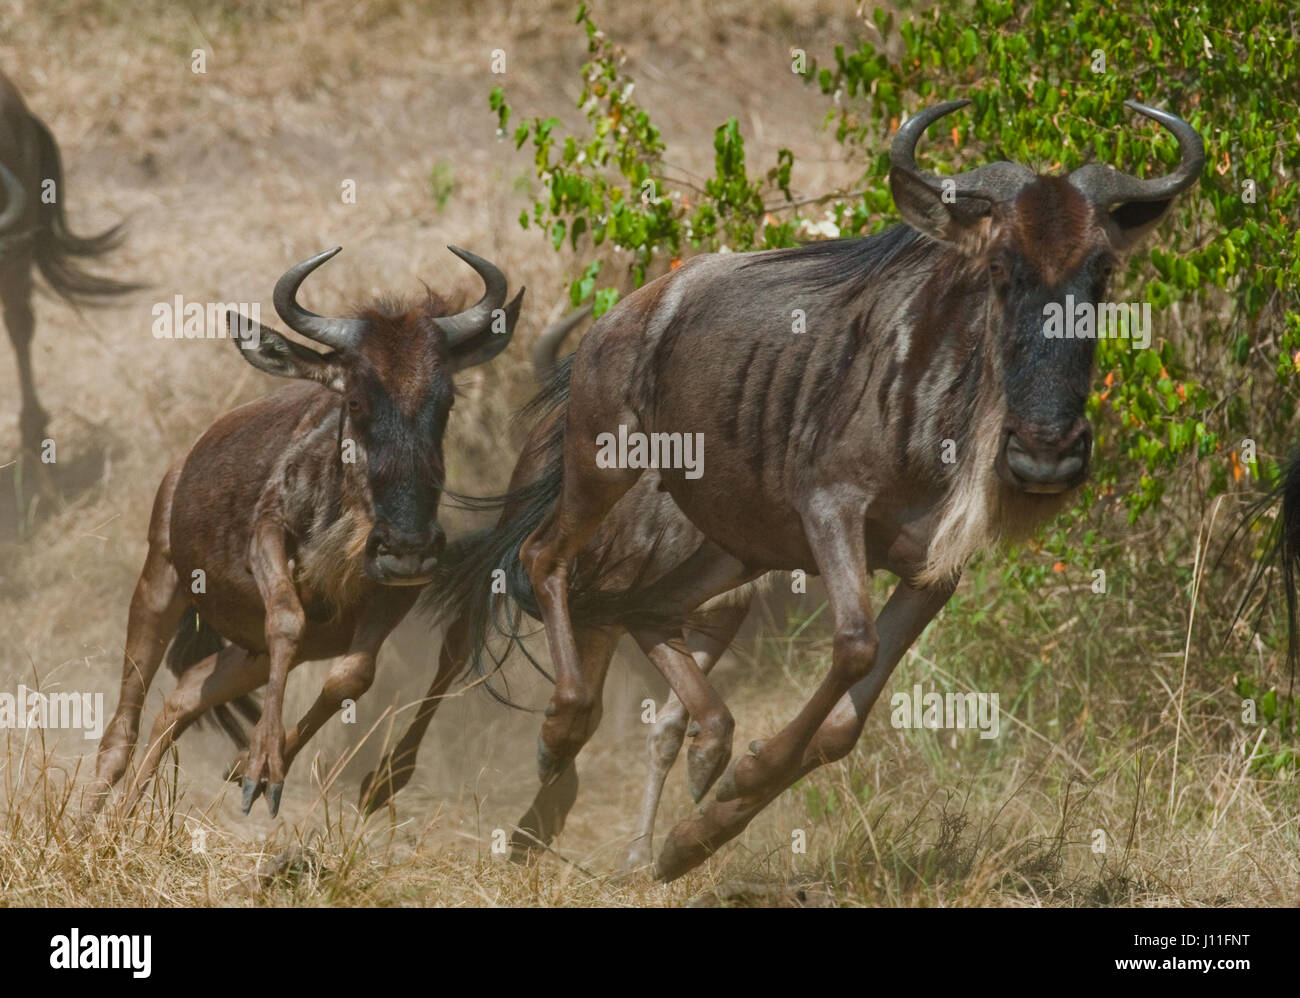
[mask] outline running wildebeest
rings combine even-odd
[[[36,454],[45,438],[48,415],[38,403],[31,355],[35,324],[31,303],[34,264],[52,290],[73,304],[92,303],[134,290],[139,286],[87,273],[74,260],[102,256],[120,244],[124,229],[121,223],[91,237],[78,237],[69,230],[64,210],[64,187],[59,149],[47,126],[29,110],[13,83],[0,72],[0,206],[0,306],[17,361],[21,399],[19,422],[22,448]],[[46,183],[52,184],[53,201],[45,200]]]
[[[264,788],[272,816],[277,813],[286,770],[305,741],[349,699],[357,699],[371,686],[378,649],[433,575],[446,540],[436,518],[444,480],[442,441],[454,395],[453,373],[490,360],[511,341],[524,291],[505,304],[506,277],[486,259],[450,248],[481,276],[486,290],[478,304],[454,316],[432,291],[415,308],[381,300],[350,318],[323,318],[297,304],[298,286],[339,249],[324,252],[289,269],[275,285],[274,308],[288,328],[329,349],[318,353],[243,317],[228,316],[231,334],[245,360],[267,373],[304,381],[241,407],[218,419],[162,480],[150,519],[148,556],[131,603],[119,705],[100,743],[88,812],[93,813],[125,771],[134,753],[144,697],[174,634],[180,679],[154,724],[147,751],[126,796],[127,811],[134,807],[167,748],[197,718],[268,683],[265,703],[242,764],[244,813]],[[287,673],[301,661],[337,657],[316,702],[286,736],[281,717]]]
[[[913,149],[927,126],[969,102],[955,100],[920,112],[902,126],[891,145],[891,191],[906,223],[874,236],[761,253],[700,256],[630,295],[594,324],[573,359],[554,420],[560,441],[485,547],[516,546],[531,592],[547,633],[557,682],[539,738],[538,763],[543,785],[562,778],[597,723],[604,657],[581,647],[584,547],[619,501],[644,478],[643,462],[602,460],[609,434],[661,443],[703,434],[709,462],[698,477],[680,467],[659,469],[658,483],[708,542],[686,571],[669,573],[656,588],[656,607],[684,612],[769,570],[802,569],[824,577],[835,628],[831,670],[792,722],[730,766],[732,719],[677,634],[653,648],[652,656],[693,718],[687,778],[697,801],[721,775],[715,801],[671,831],[654,868],[667,881],[701,863],[798,777],[849,752],[892,669],[950,596],[966,560],[1001,539],[1024,535],[1063,507],[1088,473],[1092,437],[1087,415],[1095,339],[1051,336],[1044,307],[1100,302],[1117,259],[1158,223],[1176,196],[1196,183],[1204,163],[1203,143],[1192,127],[1171,113],[1127,101],[1128,106],[1174,133],[1181,161],[1168,176],[1143,180],[1095,163],[1061,176],[1037,175],[1018,163],[996,162],[944,179],[918,169]],[[878,617],[871,610],[868,575],[882,568],[900,579]],[[794,309],[806,314],[806,333],[791,333]]]
[[[654,664],[670,669],[677,660],[663,656],[659,646],[675,639],[687,641],[699,672],[706,675],[731,642],[748,613],[753,589],[745,585],[727,594],[685,633],[644,617],[643,608],[654,604],[665,577],[674,591],[682,578],[719,554],[658,486],[657,472],[649,472],[621,499],[584,548],[582,557],[592,568],[584,587],[593,597],[582,608],[578,639],[588,673],[603,679],[621,634],[629,631]],[[427,590],[428,603],[449,621],[435,676],[405,734],[362,783],[361,803],[371,814],[405,786],[413,775],[420,744],[441,700],[467,665],[481,657],[492,620],[482,581],[498,569],[513,577],[507,589],[526,600],[527,582],[519,577],[519,524],[530,525],[553,500],[553,486],[545,480],[545,471],[559,457],[561,404],[568,384],[567,366],[556,367],[556,354],[563,339],[590,311],[582,308],[547,328],[531,349],[535,375],[545,389],[524,414],[540,414],[514,470],[498,530],[457,542],[436,585]],[[675,693],[658,713],[647,739],[648,777],[638,818],[638,829],[625,862],[631,868],[650,862],[654,822],[664,783],[686,735],[689,716]],[[558,835],[577,794],[577,770],[569,765],[559,780],[542,787],[512,840],[517,858]],[[542,506],[528,511],[529,498],[536,498]],[[689,683],[691,676],[680,676],[678,683]],[[535,605],[523,603],[535,615]]]

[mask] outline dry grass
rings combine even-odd
[[[9,731],[0,758],[0,901],[12,905],[679,905],[713,892],[735,903],[790,903],[789,883],[807,885],[805,901],[859,905],[1283,905],[1300,901],[1296,784],[1268,781],[1247,760],[1263,729],[1245,727],[1228,678],[1239,668],[1276,682],[1276,653],[1217,644],[1243,565],[1205,582],[1189,644],[1194,523],[1145,548],[1133,537],[1127,590],[1088,604],[1080,586],[1020,591],[980,569],[900,668],[892,689],[920,682],[1001,692],[1004,735],[987,743],[968,733],[895,731],[882,702],[854,756],[788,791],[712,863],[668,887],[612,876],[630,832],[644,767],[640,700],[663,695],[662,683],[633,652],[613,667],[602,728],[581,758],[582,793],[555,855],[524,869],[491,852],[494,829],[508,829],[531,797],[537,716],[503,711],[476,690],[449,701],[433,724],[419,774],[391,812],[362,824],[353,806],[358,784],[424,684],[438,637],[412,620],[391,641],[355,726],[329,725],[290,776],[281,819],[243,818],[220,776],[230,750],[213,732],[187,733],[146,809],[130,824],[107,819],[84,841],[71,828],[94,743],[66,733]],[[104,464],[93,485],[55,510],[25,507],[0,535],[0,692],[27,686],[102,691],[114,705],[128,598],[144,556],[147,515],[158,478],[215,415],[272,387],[214,341],[155,342],[148,311],[155,300],[260,300],[286,264],[331,244],[347,251],[309,285],[307,301],[326,312],[381,292],[469,286],[450,241],[495,259],[529,293],[519,348],[465,379],[448,440],[452,486],[466,492],[500,488],[517,445],[508,416],[531,392],[523,346],[557,311],[571,263],[514,222],[532,189],[526,156],[492,137],[488,52],[507,50],[509,96],[520,116],[570,107],[585,46],[568,24],[572,4],[361,2],[184,5],[7,0],[0,62],[61,140],[72,223],[85,231],[129,215],[133,230],[112,270],[153,284],[118,308],[80,314],[48,298],[38,302],[37,370],[61,460]],[[796,186],[811,192],[855,179],[819,123],[824,104],[781,71],[791,44],[823,52],[849,34],[849,4],[661,1],[653,6],[598,4],[598,20],[628,45],[639,96],[668,137],[673,162],[707,171],[714,124],[738,114],[756,165],[786,144],[796,151]],[[717,675],[738,719],[738,747],[790,716],[826,668],[827,641],[819,620],[801,631],[771,617],[752,626]],[[2,351],[0,440],[16,441],[15,374]],[[289,716],[305,707],[325,667],[301,668],[290,683]],[[691,806],[675,770],[662,813],[661,833]],[[546,687],[518,664],[511,692],[540,705]],[[453,192],[441,210],[428,182],[436,165]],[[207,76],[188,71],[193,47],[208,48]],[[344,178],[358,181],[358,205],[339,202]],[[794,830],[807,832],[807,854],[791,852]],[[152,691],[145,730],[170,682]],[[805,621],[818,603],[812,595],[794,613]],[[1094,829],[1105,832],[1106,853],[1093,852]]]

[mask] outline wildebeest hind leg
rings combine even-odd
[[[520,819],[511,840],[513,861],[520,862],[539,847],[549,845],[562,830],[578,793],[578,779],[575,763],[571,759],[553,781],[542,785],[525,815]],[[578,630],[576,637],[585,680],[594,692],[594,705],[588,717],[588,738],[597,729],[602,715],[602,689],[609,665],[622,632],[612,628]]]
[[[164,478],[156,497],[149,532],[149,551],[131,600],[118,705],[98,747],[95,776],[87,791],[81,819],[86,824],[102,806],[111,788],[121,779],[135,751],[141,715],[146,695],[184,612],[185,602],[183,588],[172,563],[167,525],[170,519],[171,498],[180,470],[174,467]]]
[[[687,772],[690,791],[697,802],[702,799],[731,759],[734,722],[731,714],[688,649],[681,620],[712,597],[728,591],[750,580],[756,573],[712,543],[706,543],[645,591],[644,606],[664,614],[670,621],[658,626],[645,627],[633,632],[635,639],[684,705],[693,722],[689,731],[692,743],[688,751]]]
[[[36,393],[34,372],[31,357],[31,344],[34,333],[34,317],[31,305],[32,281],[26,258],[20,267],[15,266],[0,274],[0,302],[3,306],[4,319],[16,357],[21,397],[20,428],[21,442],[24,450],[34,455],[39,453],[46,430],[47,415],[40,405]]]
[[[124,802],[124,813],[130,814],[137,805],[165,753],[185,729],[206,711],[253,691],[266,682],[268,675],[268,660],[265,654],[254,655],[236,645],[228,645],[219,652],[208,657],[185,672],[155,721],[147,751]]]
[[[547,709],[538,744],[539,777],[544,784],[553,781],[580,750],[591,730],[590,718],[597,696],[585,677],[569,613],[568,596],[568,573],[574,558],[614,504],[634,484],[641,472],[636,469],[597,469],[594,448],[597,434],[567,433],[562,493],[552,513],[521,546],[520,559],[528,574],[543,619],[555,671],[556,686]]]
[[[647,739],[648,775],[638,819],[638,834],[634,838],[624,862],[625,869],[632,870],[647,865],[653,860],[653,832],[658,808],[666,778],[678,755],[688,730],[689,713],[675,692],[671,694],[658,713]],[[701,673],[707,675],[730,645],[749,611],[750,600],[724,607],[714,614],[707,629],[691,633],[691,654]]]
[[[656,875],[663,880],[672,880],[702,862],[727,841],[739,834],[759,811],[795,781],[822,765],[847,755],[856,742],[868,714],[898,662],[951,595],[956,580],[930,589],[919,589],[900,581],[875,622],[879,641],[874,665],[839,701],[812,737],[798,764],[764,787],[759,795],[712,801],[699,816],[681,821],[671,830],[656,862]]]

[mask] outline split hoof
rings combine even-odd
[[[242,801],[241,803],[242,811],[245,816],[249,815],[252,805],[260,794],[260,783],[246,778],[242,780]]]
[[[749,744],[749,756],[734,761],[718,782],[715,799],[721,803],[752,795],[761,779],[758,761],[763,744],[762,740],[755,740]]]
[[[671,882],[702,863],[711,855],[711,850],[701,842],[681,842],[675,828],[665,841],[653,868],[654,879],[664,883]]]
[[[388,801],[394,791],[387,780],[381,788],[377,782],[376,777],[379,770],[375,770],[367,774],[362,782],[358,798],[358,806],[367,817],[383,807]]]
[[[277,816],[280,805],[284,784],[282,783],[273,783],[268,786],[266,793],[270,815],[273,819]]]
[[[724,740],[701,749],[693,745],[687,750],[687,764],[688,786],[694,802],[699,804],[727,767],[731,755],[729,742]]]

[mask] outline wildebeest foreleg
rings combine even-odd
[[[284,770],[286,775],[296,756],[327,721],[342,709],[345,701],[360,699],[373,683],[377,653],[387,636],[410,608],[418,590],[408,588],[395,590],[371,601],[366,610],[347,654],[336,661],[327,675],[320,694],[296,725],[286,733],[284,741]],[[247,770],[247,753],[241,752],[231,767],[228,779],[240,778]],[[253,800],[259,797],[268,784],[261,780],[254,791]]]
[[[672,692],[659,712],[647,738],[648,776],[638,817],[638,833],[632,842],[624,864],[627,870],[649,865],[653,858],[653,835],[656,816],[666,778],[677,757],[686,735],[690,715],[676,694]],[[691,654],[701,674],[707,675],[731,643],[750,610],[750,600],[740,604],[724,607],[714,614],[706,631],[690,631]]]
[[[254,655],[236,645],[229,645],[185,671],[155,721],[144,758],[134,777],[124,802],[124,813],[130,814],[137,805],[154,773],[167,751],[184,730],[206,711],[251,692],[266,681],[268,665],[265,654]]]
[[[285,769],[284,752],[283,701],[289,671],[297,661],[299,644],[305,624],[305,614],[292,578],[283,527],[270,516],[262,518],[255,527],[250,553],[250,566],[265,608],[265,629],[269,666],[269,678],[261,717],[251,733],[247,765],[242,787],[244,813],[248,813],[261,781],[266,780],[268,806],[272,817],[277,813],[283,786]]]
[[[756,795],[711,802],[699,817],[683,820],[672,829],[656,862],[656,877],[669,881],[692,869],[745,828],[755,815],[792,783],[823,764],[843,757],[851,750],[861,732],[868,713],[903,655],[951,596],[955,581],[940,587],[919,589],[900,580],[875,623],[879,643],[873,667],[841,698],[817,730],[796,767],[762,788]]]
[[[33,455],[39,453],[46,429],[47,415],[40,405],[36,394],[34,373],[31,357],[31,344],[34,333],[34,316],[31,306],[32,280],[28,260],[24,256],[18,265],[11,266],[0,275],[0,301],[3,305],[4,319],[16,357],[21,397],[20,428],[21,442],[24,449]]]
[[[100,809],[112,787],[121,779],[135,751],[141,715],[146,695],[184,612],[185,602],[182,584],[172,563],[167,525],[169,521],[171,498],[180,471],[177,466],[163,480],[156,497],[150,526],[148,555],[131,600],[118,705],[98,747],[95,776],[87,792],[81,818],[88,819]]]

